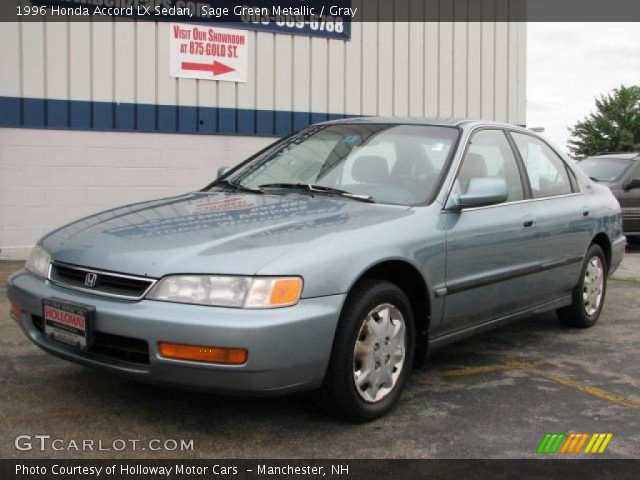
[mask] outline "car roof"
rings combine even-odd
[[[445,126],[462,127],[491,126],[505,128],[512,128],[526,130],[521,126],[512,124],[481,120],[451,117],[374,117],[356,117],[333,120],[321,123],[325,125],[330,124],[341,124],[364,123],[378,124],[417,125]]]
[[[605,153],[592,156],[586,158],[593,159],[614,159],[631,160],[636,159],[640,160],[640,153],[636,152],[623,152],[619,153]]]

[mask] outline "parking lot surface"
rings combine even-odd
[[[568,329],[560,324],[553,313],[534,316],[501,329],[456,344],[434,354],[423,369],[415,371],[397,409],[384,418],[368,424],[352,425],[328,417],[317,407],[313,393],[270,399],[234,398],[139,384],[69,363],[47,355],[29,342],[10,318],[4,279],[23,265],[15,262],[0,262],[0,380],[1,458],[428,458],[532,458],[545,432],[614,433],[606,452],[598,457],[613,458],[640,458],[640,258],[640,250],[629,250],[625,263],[610,282],[604,311],[596,327],[585,330]],[[81,442],[87,438],[111,448],[114,439],[139,439],[141,446],[153,439],[193,440],[193,450],[155,451],[146,450],[100,451],[65,449],[71,440]],[[15,436],[40,434],[65,439],[63,451],[17,450],[14,444]]]

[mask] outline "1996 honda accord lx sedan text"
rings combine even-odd
[[[61,358],[150,381],[236,393],[271,394],[318,388],[331,411],[356,420],[373,419],[387,412],[398,399],[413,366],[422,364],[429,350],[535,312],[556,309],[561,320],[573,327],[590,327],[600,317],[608,276],[621,262],[625,249],[620,207],[608,188],[596,184],[566,161],[542,139],[522,127],[464,120],[367,118],[335,121],[309,127],[277,142],[221,176],[201,191],[117,208],[76,221],[45,236],[35,248],[25,270],[10,277],[8,290],[13,316],[33,343]]]

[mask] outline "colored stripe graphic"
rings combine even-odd
[[[598,433],[593,435],[586,448],[584,453],[597,454],[603,453],[614,435],[611,433]]]
[[[584,444],[589,437],[589,433],[573,433],[568,436],[560,451],[562,453],[576,454],[580,452]]]
[[[551,454],[556,453],[566,435],[563,433],[547,433],[544,437],[537,449],[537,453],[544,454]]]
[[[537,449],[537,454],[553,454],[557,453],[564,454],[577,454],[581,453],[590,454],[603,454],[614,435],[611,433],[596,433],[592,434],[586,433],[569,433],[571,434],[553,432],[545,434]],[[582,450],[586,442],[586,449]]]

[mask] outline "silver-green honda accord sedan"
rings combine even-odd
[[[590,328],[597,320],[603,307],[608,276],[620,265],[625,249],[620,207],[608,188],[593,183],[544,140],[527,130],[511,125],[464,120],[364,118],[335,121],[309,127],[275,143],[222,175],[200,191],[116,208],[75,221],[44,236],[33,251],[25,270],[10,277],[8,290],[13,316],[29,339],[46,351],[67,360],[148,381],[241,394],[275,394],[319,388],[330,411],[355,420],[371,420],[389,411],[397,401],[413,367],[421,365],[430,350],[536,312],[554,309],[565,325]]]

